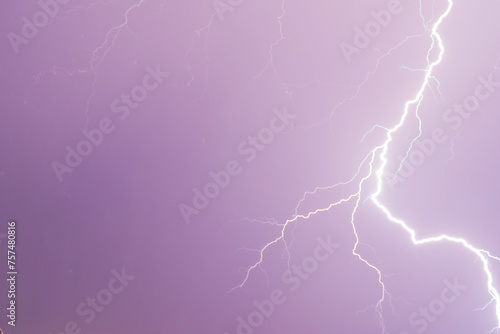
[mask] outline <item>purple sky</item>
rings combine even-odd
[[[80,334],[136,333],[184,334],[361,333],[407,334],[426,333],[486,334],[500,323],[500,305],[490,296],[500,290],[498,206],[500,180],[497,144],[500,139],[500,28],[498,0],[385,0],[321,1],[269,0],[166,1],[154,0],[8,0],[0,12],[0,60],[2,115],[0,123],[1,176],[0,246],[7,257],[7,222],[16,220],[16,327],[7,324],[8,282],[0,283],[0,299],[4,305],[0,327],[5,333]],[[445,235],[464,239],[471,248],[444,240],[415,246],[408,232],[411,228],[419,239]],[[417,98],[398,130],[392,131],[404,114],[406,102]],[[387,212],[404,222],[407,229],[388,218]],[[4,277],[9,271],[4,257]]]

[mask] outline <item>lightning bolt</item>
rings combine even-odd
[[[319,187],[305,193],[295,208],[293,216],[282,224],[279,236],[260,249],[257,262],[248,269],[242,283],[233,288],[229,292],[244,286],[255,269],[261,269],[265,252],[271,247],[283,241],[286,251],[288,247],[285,235],[289,226],[300,220],[306,220],[319,213],[328,211],[344,203],[354,201],[354,207],[351,214],[350,223],[356,239],[351,253],[375,272],[376,272],[382,295],[374,307],[379,316],[379,322],[383,333],[387,332],[383,316],[383,305],[387,298],[390,302],[391,295],[387,291],[383,279],[382,271],[359,254],[357,250],[361,243],[356,229],[355,218],[362,196],[364,183],[374,176],[377,189],[366,198],[372,200],[376,207],[392,222],[400,226],[408,233],[413,244],[417,246],[426,244],[442,242],[451,242],[462,246],[476,255],[481,262],[485,274],[487,278],[487,290],[491,297],[490,301],[483,309],[491,305],[495,306],[496,326],[490,333],[500,328],[500,295],[494,285],[494,280],[489,263],[489,259],[500,261],[498,257],[494,256],[488,251],[473,246],[465,239],[444,234],[433,237],[419,239],[415,230],[411,228],[409,224],[403,220],[394,216],[391,212],[382,202],[380,198],[383,190],[383,178],[389,161],[388,156],[389,149],[393,143],[393,136],[406,124],[413,106],[415,110],[414,116],[419,120],[419,134],[411,141],[410,148],[421,134],[421,120],[418,114],[425,91],[431,80],[435,80],[439,84],[433,73],[435,68],[442,62],[445,50],[442,39],[438,32],[439,27],[452,11],[453,0],[447,0],[447,8],[430,29],[422,13],[422,4],[420,0],[420,15],[426,29],[430,34],[432,42],[427,54],[427,67],[422,70],[425,74],[424,79],[414,97],[406,102],[399,120],[392,128],[376,125],[369,132],[382,127],[386,132],[386,138],[382,144],[372,149],[361,163],[356,173],[349,181],[340,183],[329,187]],[[356,192],[331,204],[324,208],[317,209],[306,214],[298,214],[299,207],[309,194],[313,194],[320,190],[329,189],[342,185],[349,184],[360,178],[361,170],[368,168],[368,172],[359,180]],[[431,53],[437,46],[438,54],[435,60],[431,61]],[[378,168],[374,166],[376,161],[380,163]],[[348,99],[341,104],[348,102]],[[275,220],[272,225],[276,225]],[[355,98],[356,94],[351,99]]]
[[[481,261],[483,265],[483,269],[487,277],[487,289],[492,298],[492,303],[495,302],[495,313],[497,321],[497,326],[490,331],[500,328],[500,296],[493,284],[493,277],[489,265],[488,258],[499,260],[487,251],[477,248],[472,245],[465,239],[444,235],[421,239],[416,238],[416,231],[410,227],[406,222],[394,216],[386,206],[380,201],[379,197],[382,192],[383,182],[382,177],[388,164],[387,153],[392,140],[392,135],[400,129],[403,125],[408,116],[410,107],[415,104],[419,106],[424,94],[425,89],[432,77],[433,69],[441,63],[445,51],[442,39],[438,33],[438,29],[442,22],[451,12],[453,5],[453,0],[447,0],[448,6],[446,10],[439,18],[432,28],[431,35],[433,42],[431,48],[428,53],[428,59],[435,42],[437,42],[439,49],[439,54],[437,58],[434,62],[430,63],[425,72],[425,76],[422,84],[416,95],[413,99],[406,102],[403,114],[398,124],[387,132],[387,139],[380,148],[382,149],[380,159],[382,163],[376,174],[377,184],[377,190],[370,196],[375,204],[385,215],[389,220],[401,226],[409,234],[414,245],[421,245],[443,241],[447,241],[459,244],[474,253]]]

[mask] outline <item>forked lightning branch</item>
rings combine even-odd
[[[319,213],[328,211],[333,208],[354,199],[355,203],[350,221],[355,238],[352,254],[376,273],[380,287],[380,298],[373,307],[378,317],[382,333],[388,333],[384,317],[386,304],[391,296],[386,289],[383,272],[378,267],[364,258],[357,250],[360,240],[355,222],[355,217],[365,196],[370,199],[387,219],[404,230],[408,235],[414,246],[432,243],[451,243],[458,244],[474,254],[482,265],[483,273],[486,279],[485,289],[489,294],[491,298],[489,302],[483,309],[489,307],[494,308],[495,320],[495,326],[490,332],[500,329],[500,295],[494,284],[494,278],[491,268],[490,260],[500,261],[500,257],[495,257],[489,251],[472,246],[465,238],[455,237],[445,234],[423,239],[417,238],[417,231],[411,227],[409,223],[394,216],[390,209],[381,200],[381,194],[387,187],[387,168],[391,155],[396,133],[403,131],[404,127],[411,116],[415,116],[421,121],[418,110],[427,90],[430,80],[434,78],[434,70],[444,60],[445,48],[442,38],[438,31],[442,23],[451,12],[454,5],[453,0],[446,0],[447,7],[442,14],[434,20],[433,26],[425,27],[431,41],[430,47],[421,54],[427,57],[427,65],[422,71],[425,75],[414,97],[406,101],[398,121],[391,128],[383,127],[387,130],[385,140],[379,145],[374,147],[361,163],[353,178],[349,181],[341,184],[351,183],[358,179],[356,192],[334,203],[302,215],[297,215],[281,224],[281,234],[261,248],[259,258],[247,271],[243,282],[233,289],[242,288],[246,283],[254,270],[259,269],[269,248],[281,242],[287,245],[285,237],[289,224],[301,220],[305,220]],[[366,47],[374,36],[381,32],[381,27],[389,24],[392,16],[400,13],[402,9],[398,0],[391,0],[386,10],[371,13],[375,20],[371,23],[367,24],[364,31],[356,27],[355,46],[345,43],[340,46],[349,63],[352,55],[360,53],[362,48]],[[422,309],[420,313],[425,319],[419,319],[419,313],[413,314],[410,320],[412,325],[419,326],[419,332],[423,332],[427,326],[427,321],[433,321],[435,317],[427,313],[426,309]],[[429,308],[433,314],[438,315],[445,309],[445,304],[451,302],[451,297],[443,293],[442,299],[431,301]],[[490,78],[481,81],[482,86],[476,90],[482,98],[486,98],[486,90],[493,91],[497,83]],[[365,183],[375,177],[375,190],[366,194]],[[463,287],[455,281],[454,285],[447,284],[450,289],[455,289],[457,297]],[[445,140],[442,132],[436,132],[433,139],[439,142]],[[320,189],[331,189],[337,186],[318,187],[311,193],[315,193]],[[407,144],[411,150],[411,145],[420,138],[420,134]],[[420,145],[429,151],[429,140]],[[422,13],[422,1],[420,1],[420,15],[425,23]],[[360,179],[362,169],[368,169],[365,175]],[[477,109],[477,102],[472,109]]]

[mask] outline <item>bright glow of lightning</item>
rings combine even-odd
[[[354,219],[360,203],[364,183],[373,175],[376,177],[376,190],[369,197],[389,220],[401,226],[409,234],[414,245],[419,245],[447,241],[461,245],[475,254],[482,263],[487,279],[487,289],[492,298],[484,308],[494,304],[497,324],[490,332],[500,328],[500,296],[498,291],[494,286],[494,280],[489,265],[488,259],[500,260],[500,258],[491,255],[488,251],[474,247],[467,240],[443,234],[438,236],[422,239],[418,239],[415,231],[404,221],[394,216],[388,208],[379,199],[384,183],[383,178],[388,162],[387,157],[390,145],[393,141],[393,135],[405,125],[410,113],[410,108],[415,108],[415,115],[419,121],[419,135],[411,141],[412,145],[420,135],[421,121],[418,114],[419,107],[424,97],[424,93],[429,84],[430,80],[435,80],[439,84],[433,73],[435,68],[442,62],[445,50],[442,39],[438,32],[438,28],[451,11],[453,6],[453,0],[447,0],[448,5],[445,11],[429,30],[422,14],[422,2],[420,2],[420,14],[432,40],[431,45],[427,53],[427,66],[423,71],[425,75],[422,83],[414,98],[406,102],[400,120],[394,127],[390,128],[375,125],[370,132],[377,128],[383,128],[386,132],[386,138],[382,145],[375,147],[362,162],[353,178],[347,182],[341,183],[328,187],[318,187],[310,192],[306,192],[296,207],[292,218],[281,225],[281,232],[277,238],[267,244],[260,250],[258,261],[246,271],[246,275],[242,283],[231,290],[243,287],[248,280],[252,271],[257,268],[261,269],[265,251],[282,240],[287,248],[285,233],[289,224],[295,223],[299,219],[306,219],[318,213],[327,211],[341,204],[355,199],[355,204],[351,216],[351,224],[356,240],[353,247],[352,254],[376,272],[378,276],[378,281],[381,287],[381,297],[375,307],[383,333],[385,333],[386,329],[383,317],[383,305],[387,297],[391,297],[386,290],[381,270],[362,257],[357,251],[360,242]],[[349,184],[356,179],[369,157],[369,171],[358,183],[357,192],[326,207],[304,214],[298,215],[297,212],[300,205],[305,199],[308,194],[313,194],[322,189],[330,189],[340,185]],[[430,62],[430,55],[436,46],[440,49],[436,60]],[[374,163],[377,157],[381,162],[374,174]]]
[[[433,69],[442,62],[444,51],[444,47],[441,37],[437,31],[443,20],[448,16],[451,11],[453,4],[453,0],[448,0],[448,6],[445,12],[439,18],[432,28],[431,36],[433,41],[437,41],[440,50],[437,59],[429,65],[425,72],[425,77],[421,86],[414,99],[406,102],[403,114],[398,124],[388,131],[386,140],[381,147],[382,151],[380,157],[382,163],[376,174],[377,176],[377,189],[371,197],[376,206],[381,209],[388,219],[400,225],[410,234],[412,242],[416,245],[444,241],[448,241],[460,244],[476,254],[483,264],[483,268],[487,278],[488,291],[495,303],[495,312],[497,320],[497,327],[491,331],[500,328],[500,297],[498,291],[493,285],[493,276],[489,268],[488,257],[496,258],[491,256],[488,252],[473,246],[463,238],[458,238],[445,235],[422,239],[417,239],[415,230],[409,227],[404,221],[393,216],[389,209],[379,201],[379,197],[382,192],[383,175],[388,162],[387,155],[390,143],[392,142],[392,135],[402,127],[409,113],[410,106],[420,102],[424,96],[424,91],[432,76]]]

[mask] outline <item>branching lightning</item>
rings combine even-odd
[[[382,202],[380,198],[384,184],[383,177],[389,162],[388,153],[392,143],[394,134],[401,130],[406,123],[411,114],[410,110],[415,110],[414,115],[419,121],[419,133],[411,142],[409,150],[421,134],[421,120],[418,114],[425,91],[431,80],[435,80],[439,86],[439,82],[434,75],[434,69],[442,62],[445,50],[442,39],[438,32],[439,27],[452,11],[453,0],[447,0],[447,7],[443,14],[437,19],[432,28],[428,27],[429,21],[426,21],[422,14],[422,2],[420,2],[420,15],[432,41],[431,45],[427,53],[427,67],[422,70],[425,74],[422,82],[414,98],[406,102],[401,116],[398,123],[391,128],[379,125],[375,125],[367,134],[379,127],[386,131],[386,139],[382,144],[372,149],[361,163],[356,173],[349,181],[326,187],[317,187],[313,190],[305,193],[296,206],[292,218],[283,223],[278,237],[265,245],[260,251],[258,261],[248,269],[242,283],[229,291],[243,287],[249,279],[251,272],[258,268],[260,269],[264,259],[264,253],[271,247],[282,241],[287,249],[287,243],[285,233],[290,225],[301,219],[306,220],[312,216],[329,210],[344,203],[355,200],[350,222],[355,236],[355,241],[352,254],[376,272],[381,289],[381,296],[375,306],[375,310],[378,314],[382,333],[386,333],[386,327],[383,316],[383,306],[385,301],[391,298],[384,284],[382,271],[374,265],[362,257],[357,251],[360,240],[356,229],[355,218],[362,196],[364,183],[371,178],[375,177],[376,187],[375,191],[368,196],[376,206],[390,221],[399,225],[408,233],[413,244],[418,245],[448,241],[462,246],[475,254],[480,261],[487,279],[487,291],[491,296],[491,300],[484,308],[494,305],[497,325],[490,332],[500,329],[500,296],[498,291],[495,287],[493,275],[490,269],[489,259],[500,261],[500,258],[494,256],[485,250],[474,247],[464,238],[450,236],[445,234],[433,237],[421,239],[417,238],[417,232],[413,229],[403,220],[394,216],[388,208]],[[341,185],[347,185],[359,179],[361,172],[368,165],[368,172],[359,181],[356,192],[331,204],[324,208],[314,210],[306,214],[298,214],[299,207],[309,194],[313,194],[320,190],[331,189]],[[341,105],[350,101],[356,97],[367,78],[374,73],[370,72],[353,96],[341,102]],[[438,54],[435,60],[431,61],[431,52],[438,48]],[[332,113],[336,110],[340,106],[336,106]],[[378,68],[379,57],[376,68]]]
[[[417,103],[419,104],[423,97],[425,89],[432,77],[433,69],[441,63],[445,52],[442,39],[438,33],[438,29],[443,20],[449,15],[453,6],[453,0],[448,0],[448,6],[445,12],[439,18],[432,28],[431,35],[433,42],[431,48],[433,48],[436,41],[439,48],[439,54],[437,58],[434,62],[430,63],[425,72],[425,77],[421,86],[414,99],[406,102],[403,114],[398,124],[388,131],[386,140],[380,148],[382,149],[380,157],[382,162],[380,168],[376,171],[377,181],[377,188],[375,192],[371,197],[376,206],[384,213],[389,220],[402,226],[406,232],[408,232],[412,241],[415,245],[444,241],[448,241],[460,244],[477,255],[483,264],[483,268],[487,278],[487,283],[488,291],[492,298],[495,304],[495,312],[497,320],[497,325],[493,330],[500,328],[500,296],[493,284],[493,276],[490,270],[488,261],[488,257],[498,260],[498,258],[492,256],[489,252],[472,246],[467,240],[446,235],[442,235],[430,238],[420,239],[416,238],[416,231],[408,226],[406,222],[393,216],[389,209],[378,199],[382,192],[383,182],[383,174],[388,163],[387,154],[389,146],[392,141],[392,135],[402,127],[406,120],[411,106]]]
[[[252,272],[256,269],[262,270],[265,252],[282,241],[290,260],[289,248],[291,244],[285,236],[289,228],[293,229],[297,222],[308,219],[313,216],[330,210],[345,203],[353,202],[354,207],[351,214],[350,221],[355,239],[351,253],[377,274],[380,287],[380,298],[374,307],[379,317],[379,323],[383,333],[387,332],[383,315],[385,302],[391,298],[384,283],[382,271],[378,267],[367,260],[358,252],[358,247],[361,243],[355,223],[355,217],[364,196],[372,201],[390,221],[399,225],[408,233],[413,244],[418,245],[447,241],[460,245],[474,253],[481,262],[487,279],[487,290],[492,299],[482,310],[494,306],[497,324],[490,332],[500,328],[500,295],[494,284],[494,278],[490,268],[489,260],[500,261],[500,259],[489,252],[471,245],[466,239],[443,234],[438,236],[421,239],[417,238],[417,232],[405,221],[394,216],[380,199],[384,183],[383,178],[389,161],[388,154],[395,134],[402,129],[412,114],[417,118],[419,133],[411,142],[400,167],[408,156],[415,142],[422,134],[422,121],[419,112],[426,88],[433,79],[436,83],[439,94],[440,83],[434,74],[434,70],[442,61],[445,50],[442,39],[438,32],[440,25],[451,12],[454,0],[446,0],[448,5],[445,11],[430,28],[430,20],[426,20],[422,13],[422,2],[420,2],[420,16],[425,27],[431,38],[431,45],[428,51],[426,68],[417,70],[424,72],[424,79],[414,98],[406,102],[398,123],[392,127],[376,125],[360,140],[364,141],[367,135],[376,129],[384,129],[386,136],[385,142],[371,150],[362,161],[354,175],[347,181],[324,187],[317,187],[311,191],[305,192],[295,207],[291,218],[282,223],[266,218],[255,220],[279,228],[279,235],[259,250],[245,249],[258,254],[258,261],[247,269],[242,283],[230,290],[241,288],[247,283]],[[49,71],[39,74],[36,79],[48,73],[64,72],[68,75],[91,73],[93,77],[90,95],[86,101],[85,114],[88,126],[90,103],[94,97],[97,78],[97,70],[113,48],[116,40],[124,28],[129,29],[129,13],[143,4],[146,0],[138,0],[137,3],[127,9],[122,23],[108,30],[102,43],[91,52],[91,60],[86,68],[71,71],[56,67]],[[324,207],[299,215],[299,208],[308,196],[320,191],[354,183],[358,182],[355,192]],[[357,98],[366,83],[377,71],[382,60],[409,40],[424,35],[414,35],[406,38],[383,54],[378,50],[379,56],[373,70],[367,73],[359,85],[354,87],[354,94],[343,100],[332,109],[328,119],[332,119],[337,110]],[[259,78],[271,68],[277,76],[274,64],[274,49],[286,39],[283,28],[283,20],[286,13],[285,0],[281,1],[281,13],[278,18],[279,28],[279,38],[269,47],[269,60],[255,78]],[[206,38],[217,14],[215,11],[206,26],[198,30],[190,48],[186,52],[185,57],[187,69],[190,75],[190,79],[187,85],[190,86],[195,79],[188,57],[195,47],[195,39],[205,34],[204,43],[205,58],[209,59],[206,47]],[[376,180],[376,191],[367,197],[362,186],[372,178]],[[88,7],[78,7],[66,13],[66,17],[75,10],[87,9],[99,3],[95,2]],[[437,59],[431,61],[431,54],[438,47]],[[288,91],[287,85],[280,80],[281,85]],[[361,176],[365,168],[368,172]],[[409,111],[415,109],[414,115]]]

